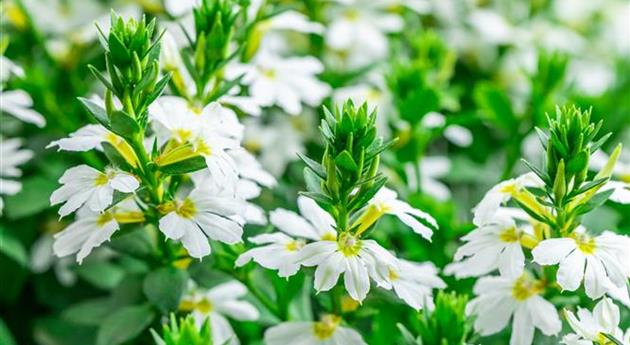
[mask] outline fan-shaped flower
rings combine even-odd
[[[64,204],[59,210],[59,214],[63,217],[73,212],[85,204],[91,210],[95,212],[99,212],[104,210],[112,204],[113,196],[115,190],[125,193],[132,193],[139,187],[139,183],[136,177],[125,172],[108,167],[102,172],[86,165],[80,165],[69,169],[63,174],[59,180],[62,186],[55,191],[50,198],[51,205]]]
[[[437,269],[432,262],[418,263],[401,259],[397,259],[397,267],[390,267],[389,278],[389,282],[397,296],[414,309],[419,310],[426,307],[431,311],[434,307],[432,289],[436,288],[441,289],[446,287],[445,282],[439,278]],[[388,286],[381,286],[386,288]]]
[[[559,269],[557,273],[557,282],[565,290],[574,291],[584,282],[586,294],[593,299],[598,298],[607,292],[609,283],[618,287],[624,286],[630,276],[630,237],[619,235],[607,231],[596,237],[591,237],[578,228],[570,237],[548,239],[540,242],[532,251],[533,261],[541,265],[552,265],[559,264]]]
[[[526,273],[517,279],[512,278],[491,276],[480,278],[474,286],[474,292],[477,296],[466,305],[466,315],[475,317],[474,328],[480,335],[484,336],[496,333],[504,328],[512,318],[512,334],[510,340],[510,345],[531,345],[536,327],[546,335],[553,335],[559,333],[562,325],[555,307],[539,295],[543,289],[542,282],[535,280]]]
[[[594,308],[592,313],[586,309],[578,308],[577,317],[571,312],[565,309],[565,315],[568,322],[575,333],[571,333],[564,336],[562,343],[566,345],[593,345],[593,341],[597,344],[604,344],[610,342],[604,337],[604,333],[610,335],[621,341],[625,344],[630,344],[630,328],[625,335],[619,327],[620,317],[620,310],[609,298],[603,297]]]
[[[285,322],[270,328],[265,332],[264,339],[266,345],[283,345],[290,344],[313,345],[335,344],[356,345],[366,345],[361,336],[358,332],[352,329],[340,326],[341,318],[335,315],[324,315],[319,322]]]

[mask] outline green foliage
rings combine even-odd
[[[163,267],[150,272],[145,278],[143,284],[143,290],[148,300],[164,313],[171,311],[175,311],[179,305],[182,296],[187,286],[189,278],[187,272],[173,267]]]
[[[334,114],[324,107],[324,118],[321,123],[320,129],[326,144],[325,152],[320,164],[307,157],[301,156],[310,172],[306,171],[305,176],[307,182],[308,192],[303,194],[318,202],[323,207],[331,212],[336,219],[338,228],[342,231],[348,230],[348,219],[353,212],[362,208],[377,192],[387,180],[378,170],[380,153],[394,142],[384,143],[382,138],[378,137],[375,124],[376,112],[368,112],[366,103],[357,109],[351,101],[347,101],[341,109],[334,109]]]
[[[155,317],[153,310],[147,305],[132,306],[124,307],[107,316],[103,321],[99,329],[97,336],[97,345],[115,345],[122,344],[132,339],[145,330]]]
[[[209,319],[205,320],[200,329],[195,324],[194,318],[190,316],[177,320],[174,314],[170,314],[170,324],[163,324],[162,336],[158,335],[153,329],[150,330],[156,345],[213,345],[210,326]]]
[[[472,335],[472,323],[465,313],[465,308],[468,298],[466,295],[459,295],[453,292],[447,293],[441,291],[436,295],[435,308],[432,312],[426,310],[418,315],[418,334],[419,344],[426,345],[465,345]]]

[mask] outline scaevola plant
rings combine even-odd
[[[474,223],[478,228],[463,238],[467,243],[459,248],[455,256],[456,262],[448,266],[445,271],[462,277],[487,275],[497,269],[501,276],[486,276],[478,280],[474,290],[478,296],[467,305],[466,313],[476,317],[475,330],[482,335],[493,334],[504,328],[513,314],[511,344],[531,344],[534,338],[534,331],[537,327],[546,336],[560,333],[561,323],[556,306],[547,300],[555,296],[571,294],[581,296],[582,292],[593,301],[607,294],[628,301],[627,281],[630,276],[630,238],[607,231],[597,235],[590,232],[580,221],[583,215],[599,207],[610,197],[614,190],[607,186],[622,146],[616,147],[604,167],[592,177],[588,172],[589,158],[608,139],[609,135],[598,136],[602,123],[591,123],[591,113],[575,107],[558,107],[555,116],[548,115],[548,130],[537,129],[546,154],[542,168],[525,161],[533,172],[500,183],[490,190],[474,210]],[[504,206],[509,200],[514,200],[514,208]]]
[[[366,104],[356,107],[349,101],[332,112],[325,108],[320,130],[326,145],[322,158],[317,160],[302,155],[306,166],[304,173],[308,190],[297,199],[301,216],[289,210],[277,209],[271,213],[271,222],[280,232],[260,235],[250,238],[250,242],[261,245],[242,254],[236,262],[239,266],[253,260],[264,267],[277,270],[280,276],[287,277],[296,274],[301,266],[314,268],[314,287],[317,293],[330,291],[331,303],[323,314],[321,321],[311,324],[284,324],[270,329],[266,336],[270,344],[280,344],[285,337],[300,329],[309,329],[313,333],[308,343],[318,343],[341,336],[335,332],[350,332],[338,327],[342,321],[343,308],[341,287],[336,287],[338,279],[343,273],[344,285],[350,301],[354,301],[355,308],[367,298],[371,280],[380,287],[394,292],[411,307],[418,310],[424,307],[432,308],[432,289],[446,286],[437,275],[437,269],[430,263],[421,264],[399,259],[368,236],[380,217],[386,214],[393,214],[429,241],[436,224],[431,216],[398,199],[395,192],[384,187],[387,180],[379,171],[379,155],[392,144],[379,137],[375,127],[376,111],[369,112]],[[351,336],[348,341],[353,344],[364,344],[360,337]]]

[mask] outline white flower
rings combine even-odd
[[[0,55],[0,84],[3,84],[9,80],[13,76],[24,77],[24,70],[18,65],[3,55]]]
[[[208,238],[230,244],[240,243],[243,231],[241,222],[232,218],[243,214],[245,207],[244,201],[236,197],[225,190],[217,190],[210,186],[205,185],[194,188],[185,199],[177,199],[161,206],[161,211],[164,215],[159,219],[159,228],[167,238],[180,241],[192,257],[201,258],[210,254],[211,250]]]
[[[419,310],[426,306],[431,311],[434,307],[432,289],[436,288],[441,289],[446,287],[445,282],[439,278],[437,268],[430,262],[422,263],[418,263],[401,259],[397,259],[397,267],[390,267],[389,280],[394,291],[399,297],[415,310]]]
[[[209,318],[213,344],[219,344],[238,345],[239,341],[227,318],[229,318],[240,321],[253,321],[259,319],[259,312],[253,305],[241,299],[247,294],[247,289],[244,285],[237,281],[232,280],[216,286],[206,291],[201,290],[193,286],[188,294],[182,298],[180,305],[180,309],[184,311],[190,311],[199,327]]]
[[[341,318],[335,315],[324,315],[320,321],[316,322],[310,322],[306,321],[300,322],[285,322],[270,328],[265,332],[264,341],[266,345],[285,345],[289,344],[312,345],[345,344],[343,345],[366,345],[361,336],[358,332],[352,329],[340,326]]]
[[[404,23],[400,16],[386,12],[387,5],[377,1],[370,1],[358,0],[356,1],[342,1],[346,4],[333,7],[330,14],[332,21],[325,35],[326,44],[335,51],[341,52],[347,56],[345,60],[349,68],[358,68],[382,59],[386,57],[389,49],[387,34],[402,31]]]
[[[56,256],[63,257],[76,253],[77,262],[80,264],[87,255],[94,249],[110,239],[114,232],[118,231],[120,224],[131,223],[140,223],[144,221],[144,215],[137,206],[133,198],[128,198],[115,205],[115,206],[102,213],[97,213],[85,208],[79,211],[77,220],[62,231],[54,235],[53,251]]]
[[[445,274],[454,274],[458,279],[488,274],[498,268],[502,276],[509,277],[517,277],[522,274],[525,264],[525,258],[520,241],[523,232],[510,217],[495,217],[495,221],[486,224],[477,228],[462,238],[467,243],[459,247],[454,257],[456,262],[450,264],[445,267]]]
[[[0,97],[2,101],[0,104],[0,111],[4,112],[11,115],[24,122],[31,123],[41,128],[45,126],[46,122],[43,116],[30,108],[33,106],[33,102],[29,94],[21,90],[14,90],[8,91],[0,90]]]
[[[52,267],[56,276],[58,281],[64,286],[68,287],[73,285],[76,283],[77,277],[71,266],[75,263],[71,258],[67,257],[61,258],[56,258],[53,252],[54,237],[50,234],[44,234],[37,239],[33,244],[31,248],[30,259],[30,267],[33,272],[38,273],[43,273],[47,271]]]
[[[250,118],[245,120],[246,133],[243,145],[252,152],[258,153],[258,160],[266,170],[275,176],[279,176],[283,174],[286,168],[289,163],[298,159],[298,153],[305,153],[304,142],[308,140],[313,135],[312,131],[317,128],[314,113],[307,111],[298,117],[288,116],[282,113],[275,113],[269,123],[263,124],[262,120],[257,118]]]
[[[277,105],[290,115],[299,115],[302,111],[302,103],[312,106],[318,106],[321,102],[330,92],[330,86],[318,80],[315,76],[324,70],[322,63],[312,56],[283,58],[262,49],[247,65],[236,63],[228,66],[227,73],[228,77],[237,77],[244,73],[243,83],[248,86],[251,97],[262,106],[268,106]]]
[[[413,229],[413,231],[419,234],[424,238],[430,241],[433,233],[432,229],[421,222],[416,218],[418,218],[428,223],[434,228],[438,228],[437,222],[428,214],[411,206],[405,202],[397,199],[397,192],[383,186],[369,202],[367,207],[363,214],[356,220],[355,225],[359,225],[357,233],[362,233],[375,223],[382,215],[387,214],[394,215],[405,224]]]
[[[305,266],[317,266],[315,272],[314,287],[318,292],[327,291],[335,286],[340,275],[344,273],[344,284],[347,292],[353,299],[360,302],[364,300],[370,288],[370,276],[378,285],[387,286],[389,279],[389,267],[396,267],[396,258],[376,242],[372,240],[362,240],[349,233],[340,234],[337,241],[322,240],[305,245],[298,254],[295,262]]]
[[[563,344],[570,345],[592,345],[594,341],[596,344],[603,343],[607,343],[606,338],[604,338],[603,333],[611,335],[617,339],[624,342],[624,345],[630,344],[628,337],[630,331],[624,338],[624,334],[619,327],[620,317],[620,310],[610,299],[603,297],[594,308],[592,313],[586,309],[578,308],[577,317],[571,312],[565,309],[565,315],[568,322],[575,333],[567,334],[563,339]]]
[[[270,222],[282,232],[260,235],[248,238],[250,242],[262,246],[251,249],[240,255],[236,262],[236,266],[242,266],[251,260],[268,269],[278,270],[279,277],[289,277],[298,272],[300,266],[296,261],[299,251],[305,246],[306,240],[321,241],[336,241],[336,232],[334,226],[334,221],[331,216],[317,205],[315,201],[301,195],[298,199],[298,206],[303,217],[292,211],[281,209],[276,209],[270,213]]]
[[[222,185],[234,184],[237,180],[238,174],[235,163],[227,151],[239,147],[239,142],[243,134],[243,128],[232,111],[223,107],[218,103],[214,102],[201,109],[192,108],[183,98],[168,96],[163,96],[155,103],[150,106],[150,115],[160,143],[170,141],[175,144],[160,155],[157,159],[158,165],[168,165],[193,155],[200,155],[204,157],[209,171],[214,179]],[[188,149],[184,149],[187,144],[191,145]]]
[[[544,182],[533,173],[527,173],[516,178],[500,182],[486,193],[484,197],[474,209],[474,214],[473,223],[478,226],[484,225],[492,220],[500,206],[513,198],[520,197],[519,201],[527,202],[526,206],[530,207],[533,211],[543,211],[538,209],[538,203],[528,199],[531,194],[525,191],[525,187],[539,187],[544,186]]]
[[[29,150],[20,149],[21,139],[14,138],[5,140],[0,137],[0,195],[13,195],[19,192],[22,186],[20,182],[12,179],[7,179],[7,177],[12,178],[20,177],[22,175],[22,171],[17,166],[21,165],[32,158],[33,152]],[[2,198],[0,196],[0,214],[1,216],[4,203]]]
[[[50,198],[51,205],[64,204],[59,210],[59,214],[63,217],[73,212],[85,204],[91,210],[95,212],[99,212],[104,210],[112,204],[113,196],[115,190],[125,193],[133,193],[139,186],[139,182],[133,175],[108,167],[102,172],[86,165],[80,165],[69,169],[62,175],[59,181],[63,185],[54,192]]]
[[[49,148],[57,146],[58,150],[71,151],[79,151],[83,152],[95,149],[102,151],[101,143],[118,137],[101,125],[95,124],[89,124],[70,134],[69,137],[50,142],[45,148]]]
[[[164,0],[164,7],[167,13],[174,17],[178,17],[192,11],[194,7],[200,4],[202,2],[199,0]]]
[[[559,264],[557,275],[558,284],[565,290],[574,291],[581,285],[583,279],[586,293],[592,299],[601,297],[607,290],[607,286],[609,282],[618,287],[625,285],[630,274],[630,238],[612,233],[607,231],[596,237],[591,237],[578,229],[570,237],[562,238],[555,238],[542,241],[533,249],[532,253],[534,262],[543,265],[552,265]]]
[[[420,188],[424,194],[425,193],[435,198],[440,201],[446,201],[450,199],[451,195],[450,189],[438,179],[445,177],[451,169],[451,162],[446,156],[437,156],[427,157],[422,157],[421,161],[418,165],[420,172]],[[405,172],[407,176],[408,185],[410,190],[418,190],[418,177],[413,163],[407,163],[405,166]]]
[[[512,318],[512,332],[509,345],[531,345],[534,334],[535,328],[540,329],[544,335],[554,335],[560,332],[562,326],[555,307],[539,295],[542,289],[542,284],[526,274],[518,278],[511,278],[490,276],[481,278],[477,281],[474,287],[474,292],[477,296],[466,305],[466,316],[475,316],[474,328],[480,335],[485,336],[496,333],[505,328],[508,323]]]

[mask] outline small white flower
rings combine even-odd
[[[241,299],[247,294],[247,289],[244,285],[237,281],[232,280],[216,286],[206,291],[197,288],[193,285],[187,295],[183,296],[180,306],[181,310],[191,312],[199,328],[209,318],[212,334],[213,344],[220,344],[237,345],[240,343],[227,318],[229,318],[240,321],[253,321],[259,318],[259,311],[251,304]]]
[[[13,195],[19,192],[22,186],[20,182],[9,178],[16,178],[22,176],[22,171],[17,167],[20,165],[31,159],[33,156],[33,152],[25,149],[20,149],[21,139],[15,138],[6,140],[0,137],[0,195]],[[0,215],[2,214],[3,204],[2,198],[0,196]]]
[[[367,207],[363,214],[357,220],[355,225],[359,225],[357,232],[362,233],[375,223],[382,215],[387,214],[394,215],[405,224],[413,229],[413,231],[419,234],[424,238],[430,241],[433,233],[432,229],[421,222],[416,218],[418,218],[428,223],[434,228],[438,228],[437,222],[429,214],[418,209],[414,208],[407,203],[398,199],[396,192],[383,186],[369,202]]]
[[[0,111],[11,115],[24,122],[31,123],[41,128],[45,126],[46,122],[44,117],[36,111],[31,109],[33,102],[29,94],[22,90],[14,90],[8,91],[0,90],[0,98],[3,100],[0,103]]]
[[[70,257],[57,258],[54,254],[53,250],[54,238],[53,234],[44,234],[37,239],[32,245],[30,255],[30,268],[35,273],[43,273],[47,271],[52,267],[58,281],[64,286],[68,287],[74,285],[77,280],[77,274],[71,269],[74,262]]]
[[[525,258],[520,241],[523,232],[510,217],[495,217],[495,221],[486,224],[477,228],[462,238],[467,243],[459,247],[454,257],[456,262],[450,264],[445,267],[445,274],[454,274],[458,279],[488,274],[498,268],[502,276],[509,277],[517,277],[522,274],[525,264]]]
[[[317,266],[315,273],[314,286],[318,292],[327,291],[335,286],[339,277],[343,272],[344,278],[344,284],[347,292],[353,299],[360,302],[364,300],[370,288],[370,277],[379,285],[388,287],[390,267],[396,267],[396,258],[376,242],[372,240],[362,240],[349,233],[344,233],[339,236],[337,241],[322,240],[305,245],[298,254],[295,262],[305,266]]]
[[[401,17],[396,14],[386,12],[388,4],[382,2],[357,0],[358,1],[337,1],[341,4],[332,8],[330,15],[332,21],[325,35],[325,41],[330,48],[346,55],[346,64],[351,68],[358,68],[387,57],[389,47],[387,34],[402,31],[404,23]]]
[[[211,250],[208,238],[230,244],[240,243],[243,231],[241,221],[232,217],[241,216],[245,209],[245,202],[225,191],[216,190],[208,186],[198,186],[190,192],[188,196],[183,199],[174,200],[161,206],[161,210],[164,214],[159,221],[159,228],[167,238],[180,241],[191,257],[200,258],[210,254]]]
[[[596,237],[591,237],[578,229],[569,237],[548,239],[540,242],[532,251],[533,261],[541,265],[552,265],[559,264],[557,275],[558,284],[565,290],[574,291],[581,285],[583,279],[586,293],[592,299],[601,297],[607,290],[607,285],[611,283],[618,287],[625,285],[630,275],[630,238],[612,233],[607,231]]]
[[[320,321],[316,322],[285,322],[270,328],[265,332],[264,341],[266,345],[285,345],[289,344],[312,345],[345,344],[343,345],[366,345],[361,336],[358,332],[352,329],[340,326],[341,318],[334,315],[324,315]]]
[[[121,202],[112,208],[102,213],[95,213],[89,210],[81,209],[85,212],[79,212],[78,219],[62,231],[54,235],[53,251],[56,256],[63,257],[77,253],[76,258],[78,263],[81,264],[84,258],[91,253],[92,250],[110,239],[114,232],[118,231],[120,224],[127,223],[138,223],[144,221],[144,216],[132,199],[128,199]]]
[[[608,343],[602,334],[605,333],[613,336],[617,339],[624,342],[624,345],[630,344],[622,331],[619,327],[620,317],[620,310],[610,299],[603,297],[594,308],[592,313],[586,309],[578,308],[577,317],[571,312],[565,309],[565,315],[568,322],[575,333],[567,334],[563,339],[563,344],[570,345],[592,345],[594,341],[597,344],[604,343]],[[630,335],[630,331],[626,334]]]
[[[95,124],[89,124],[70,134],[69,137],[53,141],[45,147],[49,148],[57,146],[58,150],[71,151],[78,151],[82,152],[96,149],[102,151],[101,143],[118,137],[101,125]]]
[[[236,262],[236,266],[242,266],[252,260],[264,267],[269,269],[278,270],[279,277],[289,277],[298,272],[300,266],[296,261],[299,252],[306,243],[306,240],[319,241],[336,241],[336,232],[334,226],[334,221],[331,216],[317,205],[315,201],[301,195],[298,199],[298,206],[303,217],[292,211],[281,209],[276,209],[270,213],[270,222],[282,232],[260,235],[248,238],[250,242],[263,246],[251,249],[240,255]]]
[[[446,287],[445,282],[439,278],[437,268],[430,262],[422,263],[418,263],[401,259],[397,259],[397,267],[390,267],[389,279],[395,293],[410,306],[416,310],[426,307],[431,311],[434,307],[432,289],[436,288],[441,289]]]
[[[512,319],[512,332],[509,345],[531,345],[536,327],[546,335],[554,335],[560,332],[562,326],[557,311],[554,306],[539,295],[542,290],[542,283],[525,274],[517,279],[503,277],[489,276],[481,278],[477,281],[474,287],[474,292],[477,296],[466,305],[466,315],[475,317],[474,328],[480,335],[485,336],[499,332],[507,326],[508,322]]]
[[[227,151],[239,147],[239,142],[242,137],[243,129],[232,111],[222,107],[219,103],[214,102],[201,109],[192,108],[183,98],[168,96],[159,97],[157,102],[151,105],[150,112],[153,125],[158,137],[158,142],[163,143],[169,141],[178,144],[162,154],[157,160],[159,165],[167,165],[178,161],[182,145],[192,145],[189,149],[183,151],[190,155],[202,155],[205,159],[208,170],[216,181],[222,185],[235,184],[238,178],[238,171],[235,163]]]
[[[59,210],[59,214],[63,217],[73,212],[85,204],[91,211],[98,212],[105,210],[112,202],[115,189],[123,193],[133,193],[139,186],[139,182],[133,175],[108,167],[102,172],[86,165],[80,165],[69,169],[63,174],[59,180],[62,186],[52,193],[50,199],[51,205],[64,204]]]
[[[249,92],[252,98],[265,107],[277,105],[290,115],[299,115],[302,111],[302,103],[312,106],[318,106],[331,90],[330,86],[318,80],[315,76],[324,70],[323,64],[312,56],[283,58],[262,49],[252,60],[249,64],[233,64],[228,66],[227,73],[228,77],[237,77],[244,73],[243,83],[249,87]]]
[[[0,55],[0,83],[2,84],[8,81],[12,76],[16,76],[22,78],[24,77],[24,70],[18,65],[3,55]]]
[[[545,185],[541,179],[533,173],[527,173],[516,178],[503,181],[498,184],[488,191],[480,202],[474,209],[474,214],[473,223],[478,226],[480,226],[492,221],[501,205],[505,203],[517,195],[524,191],[525,187],[540,187]],[[536,205],[526,205],[536,211]]]

